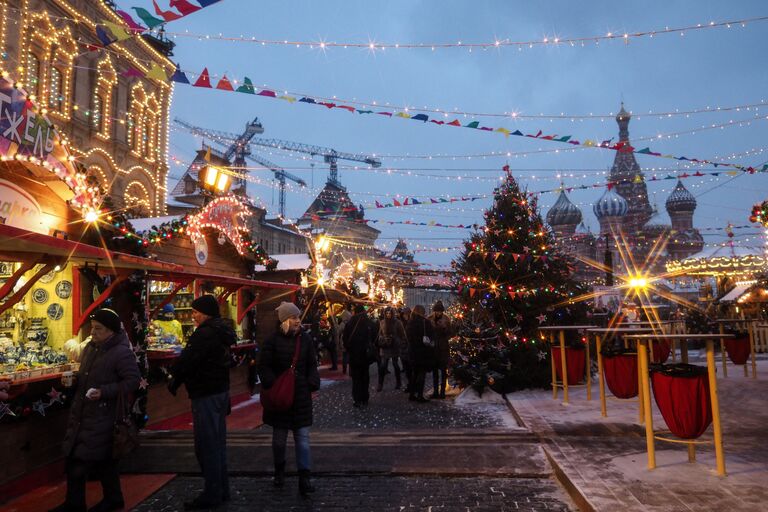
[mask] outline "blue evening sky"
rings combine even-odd
[[[768,105],[756,109],[665,118],[642,115],[646,113],[754,104],[767,100],[768,70],[765,65],[767,22],[755,23],[622,41],[482,50],[452,49],[316,49],[178,37],[174,58],[184,70],[198,72],[207,66],[213,77],[225,73],[234,81],[249,76],[255,84],[302,94],[395,105],[493,113],[550,114],[616,114],[622,101],[635,116],[630,125],[630,139],[685,133],[634,144],[658,152],[758,166],[767,161]],[[171,115],[213,129],[237,132],[256,115],[265,126],[264,136],[331,147],[341,151],[382,155],[382,170],[349,169],[354,163],[341,162],[341,180],[356,203],[390,202],[392,198],[490,194],[505,162],[530,191],[554,189],[562,173],[567,187],[600,182],[613,162],[614,152],[600,149],[572,149],[569,145],[462,128],[448,127],[246,95],[177,85]],[[768,15],[768,5],[760,1],[529,2],[389,0],[385,2],[225,0],[166,27],[168,31],[277,40],[376,43],[488,42],[507,39],[519,41],[582,37],[702,24]],[[686,179],[684,183],[699,199],[694,221],[699,228],[747,224],[751,205],[768,197],[768,174]],[[516,119],[461,116],[462,124],[477,119],[482,125],[602,140],[618,136],[615,120]],[[482,222],[482,211],[492,203],[490,198],[444,206],[418,206],[366,211],[369,219],[460,224]],[[313,163],[280,151],[262,150],[261,155],[306,179],[315,189],[288,193],[288,217],[300,217],[327,179],[327,167],[319,158]],[[458,247],[468,230],[379,224],[381,248],[392,249],[397,237],[404,237],[412,248]],[[171,163],[171,174],[178,179],[202,141],[175,128],[171,130],[171,156],[186,164]],[[637,160],[647,175],[691,171],[674,160],[640,155]],[[248,187],[271,212],[277,212],[277,195],[267,170],[252,173],[266,184]],[[582,208],[585,221],[594,231],[599,228],[590,206],[605,189],[576,190],[569,197]],[[663,203],[676,181],[649,182],[649,197],[660,205],[660,222],[669,222]],[[445,266],[456,253],[419,252],[416,260]],[[757,229],[737,230],[741,243],[761,245]],[[119,0],[120,7],[142,6],[151,10],[150,0]],[[550,192],[540,196],[543,215],[557,197]],[[724,241],[723,231],[706,231],[706,242]],[[700,128],[732,121],[734,126],[705,130]],[[472,155],[509,152],[514,155],[465,158]]]

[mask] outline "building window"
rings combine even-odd
[[[27,73],[28,91],[40,97],[40,61],[35,54],[29,51],[27,62]]]
[[[49,85],[49,107],[57,112],[61,112],[63,105],[63,94],[62,85],[63,87],[62,75],[59,69],[55,67],[51,67]]]
[[[104,100],[100,95],[96,94],[93,99],[93,107],[91,113],[91,120],[92,126],[94,130],[100,133],[103,131],[104,123]]]

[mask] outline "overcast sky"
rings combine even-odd
[[[198,71],[207,66],[212,75],[226,74],[232,80],[249,77],[258,85],[310,95],[405,106],[490,113],[553,114],[616,114],[622,100],[634,116],[630,126],[630,139],[685,132],[677,136],[635,143],[652,151],[757,166],[768,160],[766,145],[768,105],[756,109],[665,118],[643,115],[648,113],[754,104],[767,100],[768,73],[765,62],[768,21],[755,23],[622,41],[482,50],[452,49],[316,49],[176,37],[175,58],[184,70]],[[349,170],[345,161],[339,177],[356,203],[390,202],[392,197],[490,194],[505,162],[531,191],[556,188],[563,174],[567,187],[601,182],[615,155],[611,150],[573,148],[565,144],[393,118],[179,85],[175,90],[172,115],[217,130],[240,132],[246,122],[258,116],[268,137],[327,146],[342,151],[381,155],[385,171]],[[530,2],[389,0],[385,2],[223,0],[217,4],[167,26],[167,31],[279,40],[396,44],[552,40],[641,31],[766,16],[768,4],[760,1]],[[768,174],[687,179],[683,182],[699,199],[694,222],[699,228],[747,224],[751,205],[768,197]],[[615,120],[529,119],[467,116],[461,123],[479,119],[481,125],[602,140],[618,136]],[[366,211],[369,219],[460,224],[480,223],[491,198],[441,207],[419,206]],[[314,165],[282,152],[264,151],[260,154],[307,180],[315,190],[288,193],[288,216],[295,218],[303,213],[327,178],[327,166],[318,159]],[[445,248],[459,246],[467,230],[379,224],[381,248],[392,248],[398,236],[405,237],[411,247]],[[186,164],[171,164],[171,176],[180,177],[201,140],[173,128],[170,155]],[[639,155],[637,160],[647,175],[684,172],[675,160]],[[574,191],[570,198],[582,208],[585,221],[594,231],[599,228],[590,206],[605,189]],[[663,205],[675,181],[649,182],[649,195],[661,208],[660,222],[670,222]],[[250,185],[248,190],[276,214],[278,194],[269,186]],[[449,264],[454,253],[418,253],[417,260],[434,264]],[[753,230],[738,230],[740,240],[761,245]],[[121,7],[142,6],[151,9],[150,0],[119,0]],[[541,194],[542,215],[556,201],[556,194]],[[707,242],[723,241],[723,232],[704,232]],[[514,156],[462,158],[471,155],[509,152]],[[732,121],[734,126],[707,130],[700,128]],[[253,175],[268,181],[271,173],[260,170]],[[405,158],[401,155],[420,155],[432,158]]]

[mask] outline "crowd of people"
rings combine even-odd
[[[337,355],[340,348],[342,372],[350,374],[353,384],[352,398],[354,407],[366,407],[369,402],[369,366],[376,362],[378,369],[377,391],[383,391],[387,375],[394,373],[395,389],[401,389],[408,394],[409,400],[421,403],[429,401],[424,395],[427,374],[432,373],[432,399],[443,399],[446,395],[449,360],[449,340],[453,333],[452,324],[441,301],[436,301],[431,308],[431,314],[427,315],[424,306],[416,305],[413,309],[388,307],[380,309],[372,315],[362,303],[344,309],[336,315],[319,315],[310,322],[310,330],[320,361],[326,353],[333,372],[338,369]]]

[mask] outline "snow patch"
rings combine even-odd
[[[456,398],[454,402],[455,406],[466,409],[471,409],[475,414],[498,418],[505,428],[512,430],[520,430],[525,431],[527,429],[519,425],[517,420],[510,410],[506,401],[502,395],[489,389],[484,390],[482,397],[477,391],[472,388],[467,388],[460,393]]]

